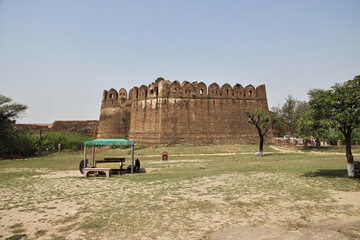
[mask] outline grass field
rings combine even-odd
[[[140,158],[141,166],[147,172],[133,175],[114,175],[110,178],[100,177],[84,178],[77,169],[80,161],[83,157],[83,152],[63,152],[24,160],[0,160],[0,239],[216,239],[216,233],[232,226],[264,227],[271,226],[279,226],[289,232],[332,221],[343,223],[360,219],[360,183],[358,178],[347,178],[345,155],[338,148],[290,152],[267,145],[264,150],[270,154],[264,157],[253,156],[259,146],[253,145],[226,145],[224,146],[200,146],[147,148],[136,151],[136,158]],[[107,157],[126,157],[126,164],[130,164],[128,149],[96,148],[96,159]],[[360,226],[335,230],[348,238],[360,238]],[[161,161],[161,154],[164,150],[169,153],[169,161]],[[354,148],[355,160],[359,160],[359,148]]]

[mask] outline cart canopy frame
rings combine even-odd
[[[95,157],[95,146],[110,145],[124,145],[131,146],[131,174],[133,174],[134,162],[134,141],[129,141],[125,139],[95,139],[97,140],[89,141],[85,141],[83,142],[84,146],[84,166],[86,166],[86,154],[87,146],[92,146],[92,166],[96,165],[95,164],[94,155]]]

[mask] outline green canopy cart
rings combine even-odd
[[[95,154],[95,146],[112,145],[124,145],[131,146],[131,174],[135,173],[134,172],[134,141],[129,141],[125,139],[95,139],[97,140],[89,141],[84,141],[84,159],[80,164],[79,168],[81,173],[83,168],[87,166],[87,160],[86,156],[87,152],[87,147],[90,146],[92,147],[92,166],[95,166],[95,158],[94,160]]]

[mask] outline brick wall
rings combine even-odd
[[[40,134],[40,132],[43,134],[51,131],[64,132],[73,131],[83,135],[95,138],[97,136],[97,132],[98,126],[99,121],[95,120],[86,120],[84,121],[56,121],[52,124],[17,124],[15,125],[15,129],[20,130],[18,131],[29,132],[35,134]]]
[[[181,84],[177,81],[171,82],[160,78],[148,86],[130,89],[128,97],[126,89],[104,91],[99,124],[98,137],[110,138],[122,136],[127,136],[138,144],[145,145],[170,144],[205,144],[258,143],[258,134],[254,126],[247,122],[246,110],[252,112],[261,107],[268,113],[268,109],[265,86],[261,85],[256,88],[250,85],[243,88],[239,83],[233,87],[225,83],[221,88],[215,83],[211,84],[208,89],[204,83],[193,83],[185,82]]]

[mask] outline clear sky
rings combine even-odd
[[[173,81],[202,81],[208,85],[216,81],[221,87],[224,83],[256,86],[266,84],[269,107],[283,104],[288,94],[299,100],[307,100],[307,90],[314,88],[328,88],[338,82],[344,82],[360,74],[360,0],[200,0],[40,0],[0,0],[0,93],[11,98],[16,102],[26,104],[29,108],[19,123],[51,123],[55,120],[91,120],[99,118],[102,90],[113,88],[118,90],[123,87],[129,91],[133,86],[148,85],[158,77]]]

